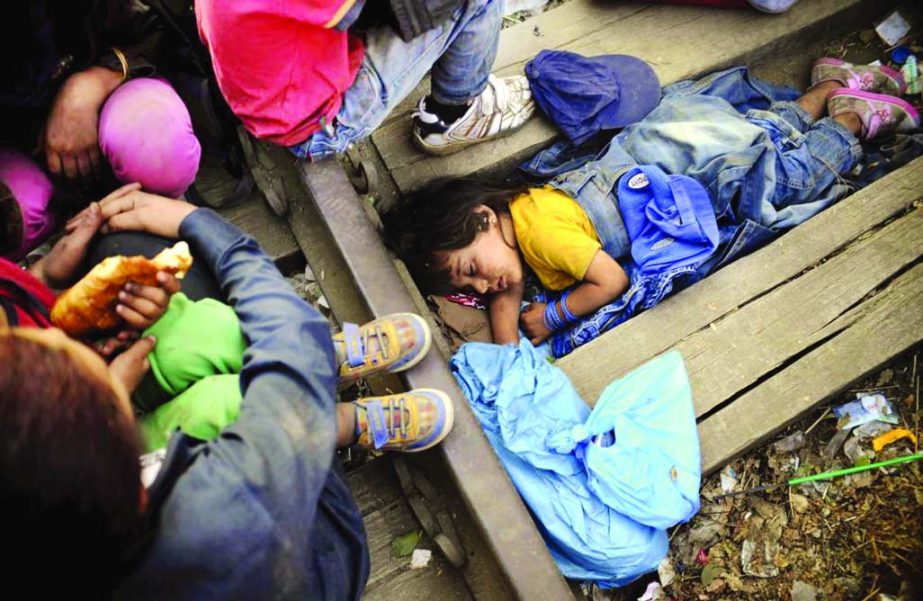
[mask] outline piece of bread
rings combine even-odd
[[[161,271],[170,273],[181,279],[193,264],[187,242],[179,242],[171,248],[165,249],[151,260],[141,256],[117,256],[106,258],[92,269],[89,273],[72,287],[59,296],[50,313],[52,322],[70,336],[81,337],[94,332],[101,332],[114,329],[122,322],[115,309],[118,302],[118,294],[128,282],[150,286],[157,286],[156,274]]]

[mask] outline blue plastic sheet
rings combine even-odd
[[[451,362],[454,374],[486,434],[535,519],[551,553],[566,578],[597,582],[601,587],[621,586],[656,568],[669,547],[665,528],[692,517],[699,508],[700,456],[688,380],[679,353],[669,353],[650,362],[609,386],[591,412],[562,371],[547,361],[546,355],[523,339],[518,347],[475,343],[464,344]]]

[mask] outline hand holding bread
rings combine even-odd
[[[125,311],[117,312],[116,308],[121,304],[125,307],[128,300],[137,301],[133,304],[141,310],[129,309],[143,318],[147,303],[156,303],[156,298],[147,298],[151,293],[142,287],[162,286],[157,274],[163,272],[181,279],[193,264],[186,242],[179,242],[171,248],[164,250],[152,259],[139,256],[129,257],[121,256],[109,257],[97,265],[82,279],[58,298],[51,312],[51,318],[54,324],[72,336],[81,337],[91,333],[109,331],[126,322],[132,325],[140,325],[132,314]],[[136,294],[125,291],[127,287]]]

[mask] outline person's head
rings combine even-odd
[[[35,578],[35,569],[47,569],[46,579],[29,584],[31,590],[64,588],[74,591],[104,592],[113,585],[122,555],[136,532],[143,511],[139,461],[140,447],[128,396],[120,382],[111,378],[105,364],[94,352],[55,329],[6,329],[0,324],[0,436],[4,442],[0,451],[0,504],[3,508],[2,532],[12,554],[6,574]]]
[[[418,192],[405,204],[384,216],[386,235],[422,289],[429,293],[440,293],[452,290],[472,290],[483,294],[498,292],[520,283],[523,278],[523,267],[510,217],[509,202],[525,189],[521,186],[495,185],[471,178],[439,180]]]
[[[100,113],[98,129],[99,144],[117,179],[123,183],[140,182],[146,190],[172,198],[180,197],[194,181],[200,164],[201,146],[193,130],[190,114],[180,97],[166,81],[152,78],[138,78],[122,84],[109,97]]]
[[[0,254],[15,261],[22,259],[32,250],[38,246],[53,232],[55,222],[51,205],[53,193],[53,186],[49,178],[29,157],[18,151],[6,148],[0,148],[0,234],[3,238],[0,242]]]

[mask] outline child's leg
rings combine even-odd
[[[827,100],[831,93],[843,86],[833,80],[819,84],[811,88],[802,96],[795,101],[813,120],[820,119],[826,112]]]
[[[179,394],[203,378],[218,374],[235,374],[240,371],[247,344],[241,331],[239,319],[231,307],[210,298],[192,302],[181,292],[172,297],[168,310],[158,321],[145,331],[143,335],[154,335],[158,341],[155,350],[149,356],[152,372],[160,386],[172,397]]]
[[[357,444],[381,450],[417,451],[434,446],[452,430],[454,411],[448,395],[434,390],[424,389],[396,395],[360,399],[354,402],[336,404],[336,442],[338,449]],[[139,428],[147,453],[165,447],[171,434],[179,430],[190,436],[205,441],[211,441],[238,419],[242,400],[238,374],[212,376],[201,379],[183,393],[139,421]]]

